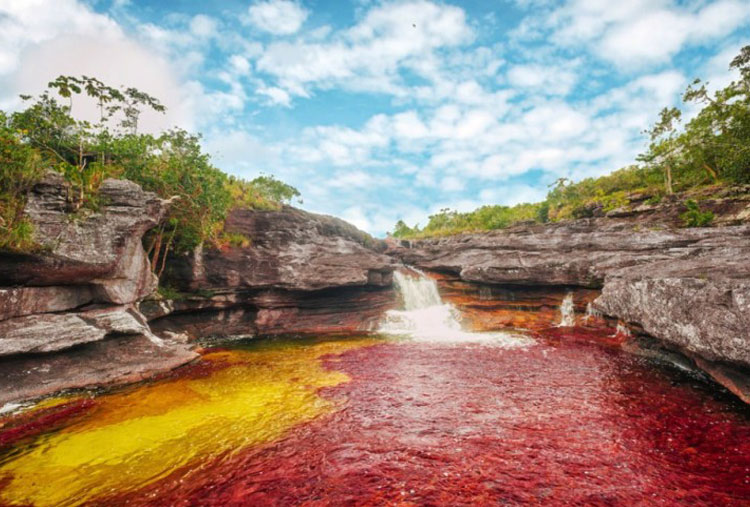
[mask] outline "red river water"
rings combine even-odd
[[[606,343],[612,330],[593,331],[570,327],[551,330],[532,339],[512,336],[496,340],[449,342],[376,338],[239,344],[233,347],[206,351],[202,362],[162,379],[109,394],[64,398],[0,420],[0,505],[148,505],[159,506],[400,505],[683,505],[687,506],[750,505],[750,410],[723,390],[688,374],[627,354]]]

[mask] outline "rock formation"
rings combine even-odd
[[[329,333],[349,333],[374,330],[383,312],[396,302],[391,286],[395,260],[381,253],[385,248],[384,242],[375,240],[344,221],[333,217],[310,213],[285,206],[281,211],[233,210],[224,225],[227,232],[242,235],[250,240],[250,246],[219,249],[201,248],[189,255],[173,260],[165,277],[166,283],[188,294],[185,299],[166,303],[145,302],[141,306],[156,331],[186,332],[193,338],[217,335],[263,335]]]
[[[341,220],[285,207],[279,211],[234,210],[226,222],[226,231],[246,236],[252,243],[246,248],[199,249],[190,255],[172,257],[165,283],[183,292],[179,298],[170,301],[154,295],[157,283],[142,245],[142,236],[164,217],[166,202],[129,181],[105,180],[99,190],[100,209],[71,212],[68,202],[69,187],[59,175],[51,172],[30,192],[26,213],[34,224],[35,239],[41,247],[31,254],[0,253],[0,404],[65,389],[134,381],[167,371],[198,357],[188,342],[201,337],[360,332],[374,329],[383,311],[395,303],[390,279],[396,261],[381,253],[386,246]]]
[[[64,389],[138,380],[176,367],[198,357],[188,342],[214,336],[264,336],[286,334],[348,334],[375,330],[384,312],[396,304],[391,272],[402,262],[427,270],[439,279],[443,297],[462,309],[469,325],[479,330],[510,326],[539,330],[558,323],[561,300],[571,294],[580,324],[591,322],[584,314],[587,309],[627,324],[636,335],[621,346],[636,352],[678,361],[690,361],[750,403],[750,230],[748,201],[730,195],[709,203],[722,227],[678,229],[680,205],[673,202],[658,206],[641,203],[603,215],[602,210],[592,210],[593,218],[547,225],[523,224],[502,231],[418,241],[385,242],[373,239],[342,220],[286,207],[277,211],[233,210],[225,223],[225,232],[248,239],[250,245],[203,248],[171,258],[162,283],[176,295],[170,300],[154,295],[157,283],[142,246],[142,236],[164,217],[166,202],[126,180],[107,180],[101,185],[98,210],[71,211],[68,204],[68,187],[60,176],[50,172],[30,193],[26,212],[35,225],[35,239],[41,247],[34,254],[0,253],[0,404]]]
[[[520,225],[506,230],[426,240],[392,242],[391,253],[405,262],[435,273],[440,278],[445,297],[464,309],[477,328],[491,327],[501,323],[533,328],[554,325],[558,318],[553,310],[567,293],[573,292],[580,323],[587,304],[607,316],[628,323],[636,334],[655,337],[662,347],[681,352],[745,400],[750,402],[750,390],[743,390],[750,368],[750,226],[746,225],[685,229],[669,227],[638,219],[637,212],[608,218],[596,218],[546,225]],[[731,207],[733,213],[746,213],[747,201]]]
[[[142,235],[160,221],[164,213],[164,203],[153,194],[145,192],[136,184],[122,180],[105,180],[98,193],[101,205],[98,211],[69,212],[67,195],[70,190],[59,174],[50,173],[30,192],[26,213],[34,224],[34,238],[40,246],[36,253],[24,254],[0,253],[0,404],[12,400],[49,393],[61,389],[104,384],[120,380],[139,378],[161,371],[166,371],[197,357],[186,345],[160,341],[152,335],[145,319],[136,308],[136,303],[154,291],[157,285],[141,243]],[[122,354],[123,343],[130,343],[126,354]]]

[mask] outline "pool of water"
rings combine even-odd
[[[46,400],[34,408],[0,418],[0,505],[383,505],[579,504],[594,505],[735,505],[750,502],[750,411],[729,395],[684,373],[661,367],[582,337],[572,328],[550,339],[521,337],[461,343],[391,340],[379,337],[245,343],[206,350],[201,361],[157,380],[109,393],[85,393]]]

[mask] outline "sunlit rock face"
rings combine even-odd
[[[59,174],[50,172],[29,194],[26,213],[34,225],[34,238],[43,248],[41,253],[29,255],[1,253],[0,258],[0,286],[77,286],[88,292],[92,302],[122,304],[132,303],[150,294],[156,288],[156,279],[152,273],[141,244],[143,234],[160,222],[166,209],[164,202],[153,193],[145,192],[136,184],[125,180],[105,180],[98,191],[102,205],[99,211],[81,210],[72,215],[66,196],[72,191]],[[14,308],[13,313],[24,313],[23,309]],[[63,310],[58,303],[52,311]],[[79,305],[81,301],[73,300],[71,304]]]
[[[636,333],[654,336],[666,347],[685,353],[717,380],[738,392],[743,390],[729,385],[750,385],[746,380],[750,366],[750,285],[750,225],[686,229],[650,226],[627,217],[589,219],[545,225],[523,225],[501,231],[428,240],[392,242],[390,254],[438,276],[444,298],[463,310],[470,325],[478,329],[490,329],[499,325],[536,329],[559,322],[559,307],[567,293],[572,292],[577,324],[583,323],[587,306],[609,318],[627,323]]]
[[[104,180],[99,191],[101,206],[97,211],[81,210],[75,213],[69,208],[68,195],[72,190],[58,173],[48,173],[29,193],[26,212],[34,225],[34,238],[43,248],[36,254],[0,253],[0,402],[47,394],[63,388],[82,387],[124,380],[137,380],[155,372],[168,370],[198,357],[184,345],[155,340],[135,303],[154,292],[157,282],[142,246],[143,234],[160,222],[166,209],[165,202],[131,182],[122,180]]]
[[[207,336],[345,333],[374,330],[383,313],[395,304],[395,296],[391,288],[395,260],[383,254],[385,245],[340,219],[306,212],[289,206],[277,211],[233,210],[227,219],[226,231],[247,237],[250,246],[219,249],[199,249],[189,255],[174,260],[165,276],[167,283],[188,293],[186,300],[170,302],[168,308],[150,303],[141,305],[157,331],[185,332],[193,339]]]

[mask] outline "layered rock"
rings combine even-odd
[[[489,326],[504,323],[494,315],[497,308],[511,314],[504,318],[508,325],[535,327],[555,324],[559,316],[549,311],[552,304],[559,305],[564,295],[572,293],[579,313],[578,322],[583,320],[582,309],[590,302],[593,309],[628,324],[635,333],[657,338],[662,346],[685,354],[716,379],[750,402],[750,397],[739,388],[750,369],[750,225],[686,229],[667,228],[663,225],[646,227],[644,223],[630,219],[595,218],[547,225],[522,225],[501,231],[436,239],[393,243],[390,252],[408,263],[439,274],[446,297],[468,309],[474,320]],[[523,321],[524,312],[540,310],[535,319]],[[529,294],[537,294],[536,303],[531,305]],[[735,215],[742,215],[743,209],[731,209]]]
[[[224,225],[227,232],[244,236],[252,243],[246,247],[228,247],[221,249],[199,249],[191,254],[173,260],[166,275],[166,283],[186,293],[186,299],[161,303],[147,302],[141,305],[157,332],[186,332],[193,339],[207,336],[348,333],[373,330],[384,311],[396,303],[391,286],[395,260],[381,253],[386,245],[338,218],[310,213],[290,207],[277,211],[233,210]]]
[[[581,287],[530,285],[502,285],[464,281],[456,274],[432,272],[430,276],[438,280],[442,299],[458,308],[461,312],[463,325],[473,331],[489,331],[506,327],[536,330],[558,324],[561,320],[560,307],[564,298],[569,295],[573,296],[574,306],[581,322],[588,324],[587,308],[599,294],[599,290]]]
[[[142,246],[142,235],[161,220],[165,212],[165,202],[131,182],[122,180],[107,180],[102,183],[98,196],[99,209],[74,212],[70,209],[68,195],[71,190],[59,173],[50,173],[29,193],[26,213],[34,225],[34,239],[40,247],[31,254],[0,253],[0,393],[0,402],[49,393],[60,389],[86,386],[143,377],[151,372],[163,371],[194,359],[197,354],[184,345],[161,341],[153,335],[135,304],[156,290],[156,281]],[[123,343],[137,344],[122,355]]]

